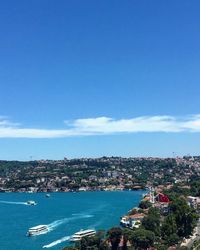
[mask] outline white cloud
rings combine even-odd
[[[67,137],[80,136],[97,135],[130,133],[149,132],[153,133],[154,132],[181,133],[179,132],[200,132],[200,115],[187,116],[183,117],[163,116],[145,116],[128,119],[115,119],[107,117],[90,118],[82,119],[77,119],[71,122],[65,120],[66,128],[64,129],[44,129],[28,128],[24,127],[18,123],[11,122],[8,118],[0,116],[0,138],[52,138]]]

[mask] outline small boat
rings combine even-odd
[[[50,196],[50,194],[46,194],[46,197],[49,198]]]
[[[48,232],[49,229],[47,225],[39,225],[34,227],[33,227],[28,230],[27,235],[27,236],[31,236],[38,235],[42,233]]]
[[[96,231],[92,229],[87,229],[89,230],[80,230],[80,231],[75,233],[70,239],[71,242],[75,242],[79,241],[84,237],[89,237],[94,236],[96,235]]]
[[[36,205],[38,204],[34,201],[30,200],[25,203],[28,205]]]

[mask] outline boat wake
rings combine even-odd
[[[18,202],[4,201],[0,201],[0,203],[8,204],[19,205],[28,205],[27,202]]]
[[[52,242],[53,243],[47,244],[49,245],[44,245],[43,248],[50,248],[59,244],[63,242],[67,241],[72,237],[70,236],[66,236],[62,238]]]
[[[72,217],[62,219],[58,220],[55,221],[47,225],[49,229],[49,231],[53,231],[55,229],[59,226],[63,224],[67,223],[74,220],[81,219],[90,218],[94,216],[92,215],[87,214],[87,215],[84,214],[80,215],[82,214]]]
[[[48,227],[48,232],[52,231],[58,227],[59,226],[66,223],[74,220],[81,219],[89,218],[93,217],[93,215],[87,214],[75,214],[71,215],[74,217],[65,218],[60,220],[57,220],[47,225]],[[43,248],[50,248],[63,242],[67,241],[72,237],[70,236],[64,236],[66,237],[62,237],[62,238],[52,242],[53,243],[48,244],[43,246]]]
[[[57,227],[70,221],[70,218],[63,218],[65,219],[57,220],[47,225],[49,229],[49,231],[52,231],[57,228]]]
[[[94,224],[88,226],[88,229],[94,229],[94,230],[99,227],[102,223],[103,220],[99,220],[101,221],[98,221]]]

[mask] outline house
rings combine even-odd
[[[129,215],[128,217],[129,221],[129,227],[132,228],[138,228],[140,226],[141,222],[145,216],[145,214],[141,213],[137,213],[133,215]]]
[[[170,210],[169,203],[163,203],[157,202],[159,203],[155,203],[154,206],[154,207],[159,209],[161,213],[161,214],[166,215],[168,214]]]
[[[188,203],[190,206],[191,207],[195,209],[197,209],[198,203],[199,205],[200,199],[198,197],[188,196],[187,199],[188,199]]]
[[[158,193],[156,197],[156,201],[165,203],[169,203],[170,201],[167,195],[166,195],[162,193]]]

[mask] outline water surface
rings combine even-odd
[[[124,214],[133,207],[137,206],[144,192],[142,191],[120,191],[116,192],[91,192],[69,193],[52,193],[50,198],[46,198],[44,193],[35,193],[31,194],[25,193],[0,193],[0,250],[7,250],[15,249],[22,250],[41,250],[45,245],[47,249],[58,250],[62,249],[68,242],[69,236],[81,229],[108,229],[113,226],[118,226],[120,216]],[[41,224],[46,224],[50,227],[50,231],[46,234],[30,237],[26,237],[26,233],[29,228]],[[29,206],[24,203],[28,200],[33,200],[39,203],[35,206]]]

